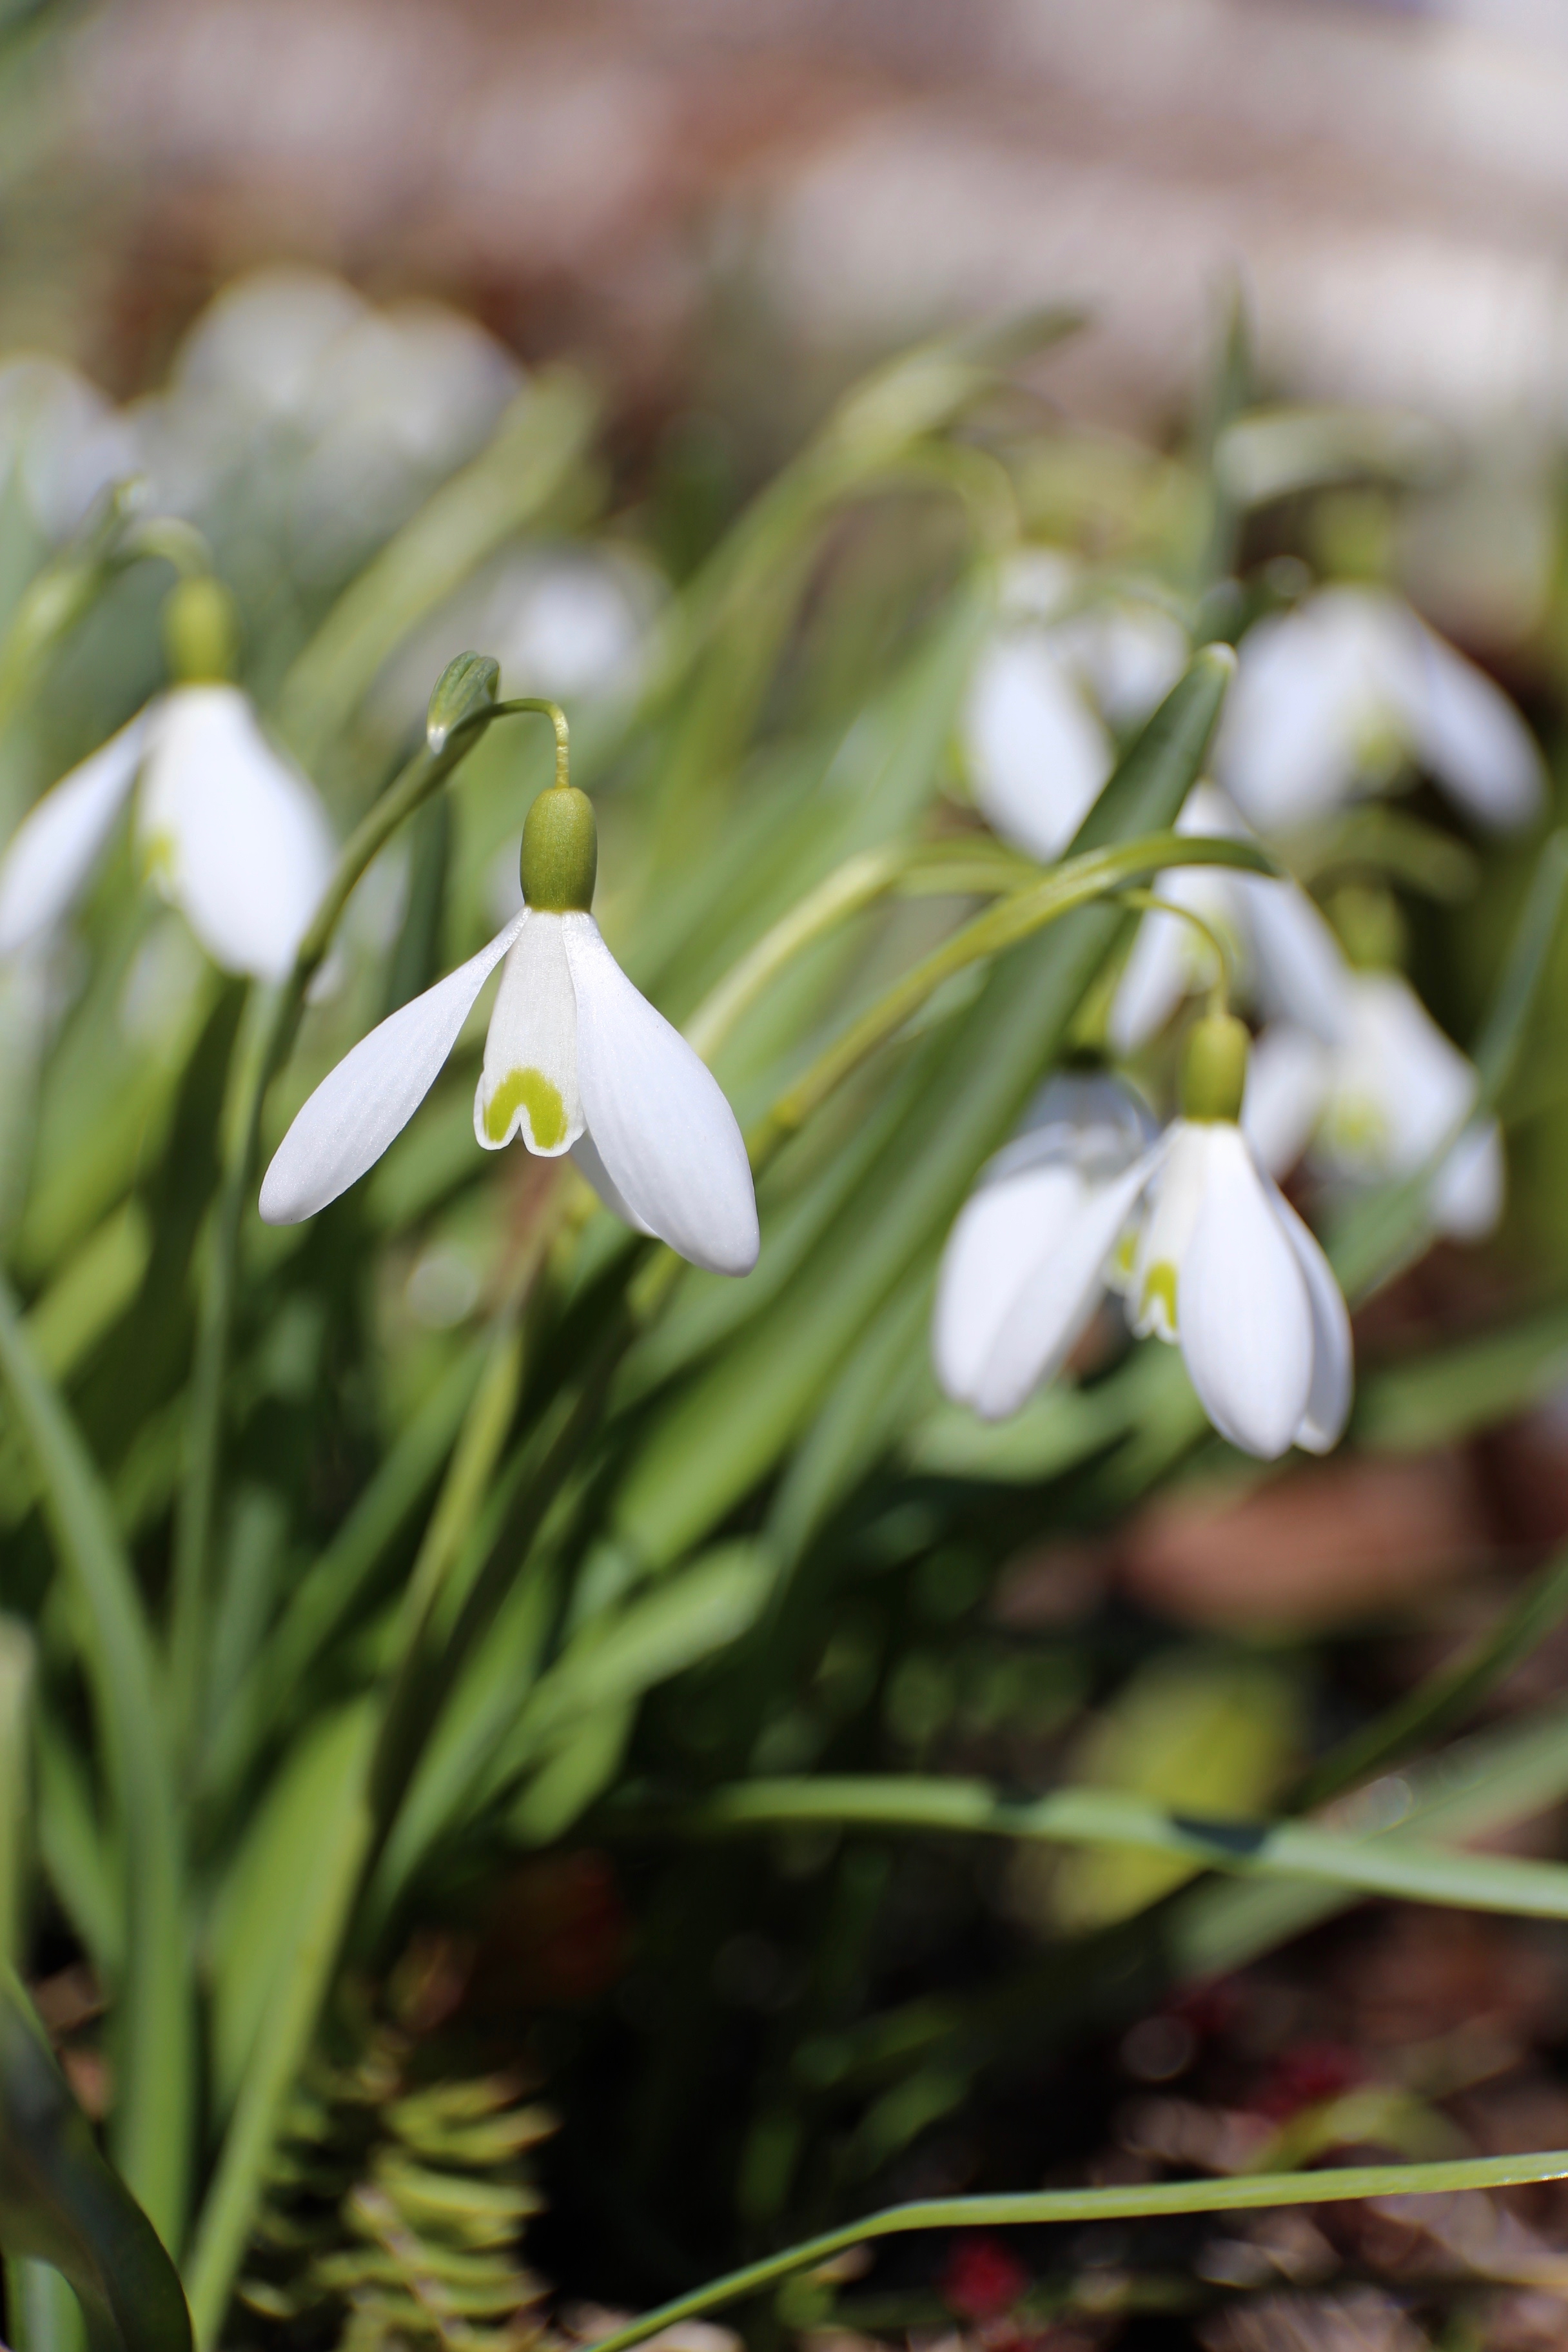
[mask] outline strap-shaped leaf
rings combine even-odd
[[[190,2352],[191,2326],[177,2273],[147,2217],[96,2147],[89,2123],[69,2092],[14,1975],[0,1968],[0,2242],[8,2255],[30,2255],[49,2263],[68,2278],[82,2303],[94,2342],[115,2352]]]

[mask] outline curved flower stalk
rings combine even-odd
[[[947,1393],[988,1419],[1005,1419],[1059,1370],[1107,1289],[1123,1291],[1134,1330],[1179,1345],[1206,1417],[1230,1443],[1258,1458],[1275,1459],[1293,1444],[1326,1453],[1342,1434],[1352,1395],[1352,1340],[1346,1307],[1318,1243],[1259,1166],[1237,1120],[1246,1072],[1247,1032],[1230,1015],[1207,1015],[1189,1040],[1182,1116],[1152,1142],[1138,1102],[1113,1080],[1066,1082],[1076,1093],[1048,1089],[1037,1127],[994,1161],[953,1227],[942,1266],[932,1344],[938,1378]]]
[[[137,782],[135,832],[146,877],[185,918],[204,949],[223,970],[275,981],[287,974],[332,871],[336,846],[324,811],[309,782],[266,740],[246,694],[227,680],[235,636],[231,601],[215,581],[188,579],[174,591],[166,609],[166,634],[177,682],[46,793],[23,820],[0,860],[0,956],[12,956],[39,940],[63,919],[82,893]]]
[[[361,1177],[385,1151],[436,1081],[489,972],[504,961],[474,1106],[475,1138],[485,1150],[500,1150],[517,1136],[537,1156],[570,1155],[609,1208],[636,1229],[661,1239],[693,1264],[728,1275],[749,1273],[760,1246],[754,1193],[744,1145],[729,1103],[704,1063],[621,972],[589,911],[596,872],[596,836],[591,803],[558,773],[557,784],[537,797],[524,824],[520,867],[525,905],[479,954],[379,1025],[319,1086],[291,1124],[261,1184],[260,1213],[268,1223],[294,1223],[319,1212]]]
[[[1282,1015],[1310,1034],[1330,1043],[1342,1034],[1347,1019],[1350,969],[1330,926],[1307,892],[1292,880],[1192,866],[1159,877],[1157,893],[1225,940],[1242,997],[1267,1016]],[[1211,985],[1213,958],[1199,929],[1182,915],[1155,909],[1144,915],[1112,1002],[1107,1031],[1115,1051],[1131,1054],[1162,1029],[1187,994]],[[1176,826],[1184,834],[1251,838],[1247,829],[1221,793],[1202,784],[1190,795]]]
[[[1173,618],[1156,604],[1123,596],[1073,607],[1077,572],[1067,557],[1039,549],[1015,560],[1003,582],[1000,622],[977,663],[962,720],[964,753],[976,803],[998,834],[1043,861],[1053,860],[1066,846],[1109,778],[1115,758],[1110,729],[1140,723],[1174,682],[1189,656],[1186,635]]]
[[[1332,812],[1359,791],[1375,787],[1406,761],[1429,772],[1463,813],[1489,829],[1505,831],[1529,824],[1545,803],[1545,774],[1538,746],[1514,706],[1497,686],[1398,599],[1385,592],[1338,585],[1311,593],[1290,612],[1264,618],[1241,641],[1237,677],[1215,743],[1217,778],[1249,821],[1266,833],[1289,830]]]
[[[1329,1181],[1363,1185],[1414,1174],[1454,1139],[1433,1180],[1428,1204],[1436,1230],[1460,1241],[1479,1240],[1497,1227],[1504,1204],[1506,1179],[1501,1133],[1495,1118],[1469,1118],[1479,1091],[1478,1071],[1436,1025],[1405,979],[1391,971],[1347,972],[1343,1025],[1337,1038],[1326,1043],[1289,1022],[1277,1023],[1259,1036],[1252,1055],[1242,1123],[1263,1166],[1282,1176],[1302,1158]]]

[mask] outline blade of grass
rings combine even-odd
[[[1394,1834],[1363,1838],[1310,1825],[1188,1816],[1118,1791],[1065,1788],[1029,1803],[1008,1800],[983,1782],[917,1778],[754,1780],[721,1790],[674,1819],[675,1827],[700,1835],[802,1826],[859,1826],[911,1832],[961,1833],[1096,1846],[1108,1845],[1170,1855],[1234,1874],[1310,1879],[1365,1894],[1528,1916],[1568,1918],[1568,1865],[1457,1853]]]
[[[595,2340],[590,2352],[623,2352],[688,2319],[752,2296],[775,2282],[876,2239],[924,2230],[968,2230],[1218,2212],[1507,2188],[1568,2178],[1568,2150],[1512,2156],[1339,2168],[1321,2171],[1246,2175],[1222,2179],[925,2200],[896,2206],[821,2233],[718,2278]]]

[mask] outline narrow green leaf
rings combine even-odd
[[[29,2256],[51,2264],[69,2280],[89,2313],[100,2341],[120,2352],[190,2352],[191,2327],[178,2276],[149,2220],[97,2150],[90,2127],[63,2081],[16,1977],[0,1965],[0,2235],[9,2254]]]
[[[121,2168],[166,2239],[176,2245],[182,2235],[195,2126],[194,2020],[181,1835],[164,1733],[163,1694],[145,1613],[97,1470],[73,1423],[40,1369],[8,1289],[0,1284],[0,1376],[35,1452],[55,1546],[80,1612],[87,1667],[124,1845],[128,1938],[125,1984],[119,2011],[122,2076],[112,2135]]]
[[[221,2328],[272,2154],[282,2113],[314,2038],[371,1841],[372,1818],[364,1790],[374,1723],[369,1702],[343,1711],[323,1737],[323,1756],[331,1755],[333,1789],[330,1825],[313,1844],[309,1867],[279,1897],[288,1906],[287,1948],[280,1950],[210,2189],[198,2218],[186,2273],[198,2346],[210,2347]]]
[[[1366,1448],[1396,1453],[1425,1452],[1440,1444],[1457,1442],[1495,1425],[1559,1391],[1568,1372],[1568,1305],[1544,1307],[1521,1321],[1447,1347],[1427,1348],[1409,1360],[1373,1368],[1360,1381],[1353,1424],[1356,1442]]]

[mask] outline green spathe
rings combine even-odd
[[[237,664],[239,628],[236,602],[226,586],[208,573],[181,580],[163,602],[162,619],[165,654],[174,679],[182,684],[227,683],[234,678]]]
[[[554,912],[586,911],[591,908],[596,877],[597,853],[596,825],[590,799],[576,787],[557,785],[540,793],[530,808],[523,827],[520,867],[522,894],[531,910]]]
[[[1181,1096],[1183,1115],[1190,1119],[1236,1121],[1239,1117],[1246,1084],[1249,1039],[1246,1025],[1232,1014],[1209,1013],[1195,1024],[1187,1039],[1183,1064]]]

